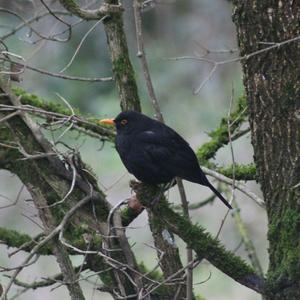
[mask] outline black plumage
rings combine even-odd
[[[187,142],[176,132],[171,128],[164,124],[135,111],[121,112],[114,120],[103,120],[103,122],[108,121],[115,124],[117,130],[116,141],[116,148],[127,170],[143,183],[156,184],[166,183],[177,177],[209,187],[220,199],[227,207],[231,208],[230,204],[223,197],[211,184],[199,166],[197,158],[195,154]]]

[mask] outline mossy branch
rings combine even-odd
[[[0,239],[1,243],[5,244],[9,247],[20,248],[21,246],[23,251],[30,252],[33,247],[38,240],[28,235],[15,230],[0,227]],[[53,255],[52,249],[52,245],[46,244],[48,245],[45,245],[39,249],[38,254],[43,255]]]
[[[153,207],[150,207],[149,202],[159,194],[158,188],[144,184],[133,182],[130,184],[137,194],[137,197],[143,205],[150,208],[157,218],[167,229],[176,234],[183,240],[197,253],[199,259],[205,258],[217,268],[241,284],[246,286],[260,293],[264,294],[264,278],[262,278],[256,274],[252,267],[239,257],[224,248],[219,241],[214,238],[199,225],[191,224],[186,218],[175,212],[170,208],[168,203],[165,199],[161,199],[160,204]]]
[[[228,126],[228,121],[229,121],[231,132],[231,134],[234,134],[246,120],[247,116],[247,107],[246,100],[245,96],[240,96],[237,102],[236,109],[230,114],[229,118],[227,117],[223,118],[217,128],[209,133],[211,140],[208,142],[203,144],[196,152],[196,154],[200,164],[201,165],[211,168],[224,175],[231,178],[233,173],[232,170],[232,166],[224,167],[219,167],[208,161],[213,158],[214,158],[218,150],[229,143]],[[253,164],[243,165],[235,164],[235,180],[256,180],[256,166],[252,163]],[[249,132],[248,130],[242,130],[243,134]],[[240,137],[239,133],[236,137]]]
[[[12,88],[12,90],[16,96],[20,97],[20,100],[23,105],[29,105],[35,108],[41,109],[47,112],[56,113],[62,116],[61,117],[73,115],[71,110],[60,104],[56,103],[52,101],[48,101],[34,94],[28,93],[21,88],[16,86]],[[75,127],[70,129],[76,129],[81,128],[88,132],[92,132],[98,135],[105,140],[113,141],[115,134],[113,130],[109,129],[104,126],[101,126],[98,122],[98,118],[92,117],[87,118],[82,115],[80,111],[75,109],[75,113],[77,118]],[[40,116],[45,117],[51,120],[51,115],[43,114],[39,114]]]
[[[245,121],[246,117],[246,112],[247,108],[245,96],[240,96],[238,100],[236,105],[236,109],[230,114],[229,118],[225,117],[220,121],[219,127],[209,133],[211,140],[203,145],[198,149],[196,153],[200,164],[205,164],[209,159],[214,158],[216,153],[220,148],[229,143],[228,128],[228,120],[231,125],[231,133],[233,134],[235,130],[239,128],[241,124]]]
[[[31,237],[30,235],[11,229],[0,227],[0,243],[5,244],[9,248],[17,248],[21,250],[26,252],[30,252],[43,235],[41,233],[35,237]],[[79,225],[72,227],[72,231],[68,230],[65,235],[73,246],[79,249],[85,250],[87,244],[85,238],[87,238],[91,241],[94,248],[96,249],[100,249],[102,244],[102,239],[94,232],[90,232],[86,225],[81,227]],[[53,255],[53,248],[51,244],[47,243],[37,251],[39,255]],[[69,248],[69,253],[74,255],[78,255],[78,253]],[[76,224],[78,222],[75,220]]]
[[[249,164],[235,164],[234,169],[235,179],[238,180],[246,180],[244,181],[251,180],[255,180],[257,179],[256,166],[253,162]],[[234,166],[231,165],[223,167],[218,167],[214,168],[217,172],[222,174],[227,177],[232,178],[233,172],[233,167]]]

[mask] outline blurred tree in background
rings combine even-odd
[[[300,5],[295,1],[171,1],[131,1],[17,0],[0,2],[1,23],[0,172],[0,299],[11,299],[220,299],[300,299],[299,201],[300,176],[299,75]],[[104,116],[113,116],[125,109],[141,110],[170,125],[190,139],[205,173],[215,179],[234,207],[233,213],[228,211],[198,186],[180,182],[165,195],[161,195],[158,188],[129,180],[128,175],[117,156],[113,146],[115,131],[99,125],[97,120]],[[161,198],[156,207],[148,204],[157,197]],[[245,93],[242,86],[240,62],[242,66]],[[209,137],[202,135],[203,130],[210,130]],[[269,240],[269,257],[265,254]],[[250,147],[249,132],[254,150]]]

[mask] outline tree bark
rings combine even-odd
[[[279,46],[272,49],[242,60],[244,76],[244,83],[247,95],[254,157],[257,166],[258,178],[262,188],[266,204],[268,217],[269,261],[267,299],[289,299],[300,299],[300,184],[300,76],[300,45],[299,41],[300,31],[300,1],[260,1],[248,0],[246,1],[234,1],[235,9],[233,19],[237,27],[238,41],[242,57],[268,47],[274,43]],[[290,40],[288,43],[281,43]]]

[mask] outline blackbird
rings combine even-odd
[[[209,187],[228,208],[233,208],[225,199],[214,187],[208,180],[198,163],[197,157],[187,142],[176,132],[170,127],[143,114],[133,111],[121,112],[115,119],[102,119],[100,123],[115,125],[117,130],[116,141],[116,147],[121,159],[128,171],[141,181],[150,184],[156,184],[167,183],[177,177]]]

